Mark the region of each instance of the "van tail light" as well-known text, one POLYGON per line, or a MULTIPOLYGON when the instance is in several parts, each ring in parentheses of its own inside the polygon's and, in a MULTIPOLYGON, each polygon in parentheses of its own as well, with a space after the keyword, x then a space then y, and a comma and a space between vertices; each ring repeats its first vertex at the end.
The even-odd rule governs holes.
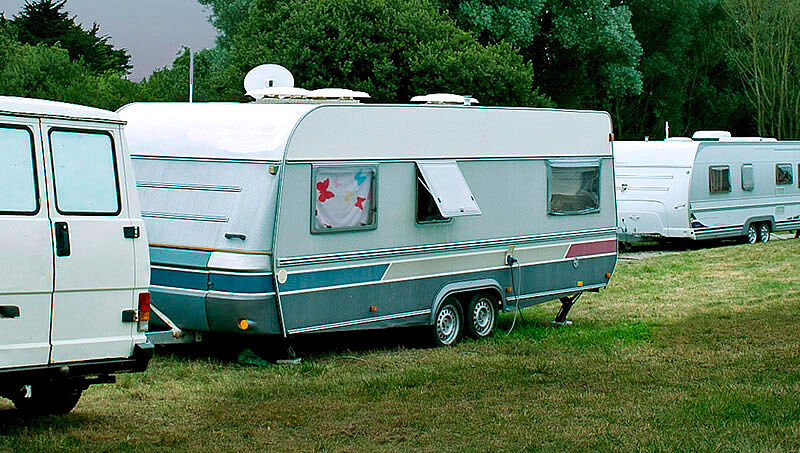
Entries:
POLYGON ((149 327, 149 322, 151 310, 151 297, 149 292, 143 292, 139 294, 138 303, 138 331, 147 331, 149 327))

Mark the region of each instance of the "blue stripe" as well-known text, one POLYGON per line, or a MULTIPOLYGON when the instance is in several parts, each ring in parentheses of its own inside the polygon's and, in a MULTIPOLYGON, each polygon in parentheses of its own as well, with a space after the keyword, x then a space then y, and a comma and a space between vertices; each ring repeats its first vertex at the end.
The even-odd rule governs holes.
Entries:
POLYGON ((382 265, 367 266, 321 271, 293 274, 289 275, 286 283, 280 286, 281 291, 292 291, 334 286, 355 284, 378 281, 381 279, 389 265, 387 264, 381 264, 382 265))
POLYGON ((210 290, 219 291, 241 293, 268 293, 274 291, 272 275, 242 275, 222 274, 210 273, 210 290))
POLYGON ((211 251, 204 251, 157 247, 149 247, 151 264, 157 264, 173 266, 200 268, 206 267, 211 255, 211 251))
POLYGON ((190 272, 175 270, 153 268, 151 271, 151 285, 200 290, 204 291, 208 289, 208 276, 204 273, 190 272))

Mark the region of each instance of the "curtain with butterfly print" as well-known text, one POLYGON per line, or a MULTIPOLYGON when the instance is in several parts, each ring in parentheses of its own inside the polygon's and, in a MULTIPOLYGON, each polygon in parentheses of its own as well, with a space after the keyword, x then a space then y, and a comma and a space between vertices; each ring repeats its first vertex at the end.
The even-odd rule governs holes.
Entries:
POLYGON ((324 231, 332 229, 368 227, 374 225, 374 198, 375 168, 371 167, 318 167, 314 173, 315 207, 314 223, 315 231, 324 231))

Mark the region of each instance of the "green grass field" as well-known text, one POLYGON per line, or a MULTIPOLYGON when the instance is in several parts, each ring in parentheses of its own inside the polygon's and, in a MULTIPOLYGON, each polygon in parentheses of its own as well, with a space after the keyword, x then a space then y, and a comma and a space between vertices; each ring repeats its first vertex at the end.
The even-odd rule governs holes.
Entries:
POLYGON ((607 291, 585 295, 572 310, 573 327, 557 329, 548 326, 557 309, 555 302, 526 310, 511 335, 505 336, 513 316, 503 315, 499 333, 489 341, 464 341, 455 348, 435 349, 416 347, 392 338, 420 334, 414 331, 323 338, 311 343, 300 366, 243 367, 234 361, 198 352, 160 352, 146 373, 120 376, 117 385, 91 387, 72 414, 20 421, 9 403, 0 399, 0 451, 149 451, 154 450, 205 451, 593 451, 597 450, 644 451, 797 451, 800 447, 800 241, 784 240, 757 245, 726 246, 620 263, 607 291), (333 338, 345 346, 328 346, 333 338))

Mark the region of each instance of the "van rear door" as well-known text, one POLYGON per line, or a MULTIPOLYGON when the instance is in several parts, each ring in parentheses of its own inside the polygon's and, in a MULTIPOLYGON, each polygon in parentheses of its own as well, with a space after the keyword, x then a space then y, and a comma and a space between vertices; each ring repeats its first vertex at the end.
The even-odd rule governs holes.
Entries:
POLYGON ((132 353, 135 323, 131 317, 135 308, 134 295, 134 237, 128 237, 130 222, 119 126, 85 122, 77 126, 72 122, 49 120, 42 122, 42 133, 49 174, 48 194, 55 252, 55 277, 52 319, 52 347, 51 362, 58 363, 96 359, 129 357, 132 353))
POLYGON ((0 251, 0 339, 0 368, 42 365, 48 364, 50 349, 51 300, 53 287, 53 251, 45 190, 42 154, 38 120, 17 118, 0 115, 0 251))

